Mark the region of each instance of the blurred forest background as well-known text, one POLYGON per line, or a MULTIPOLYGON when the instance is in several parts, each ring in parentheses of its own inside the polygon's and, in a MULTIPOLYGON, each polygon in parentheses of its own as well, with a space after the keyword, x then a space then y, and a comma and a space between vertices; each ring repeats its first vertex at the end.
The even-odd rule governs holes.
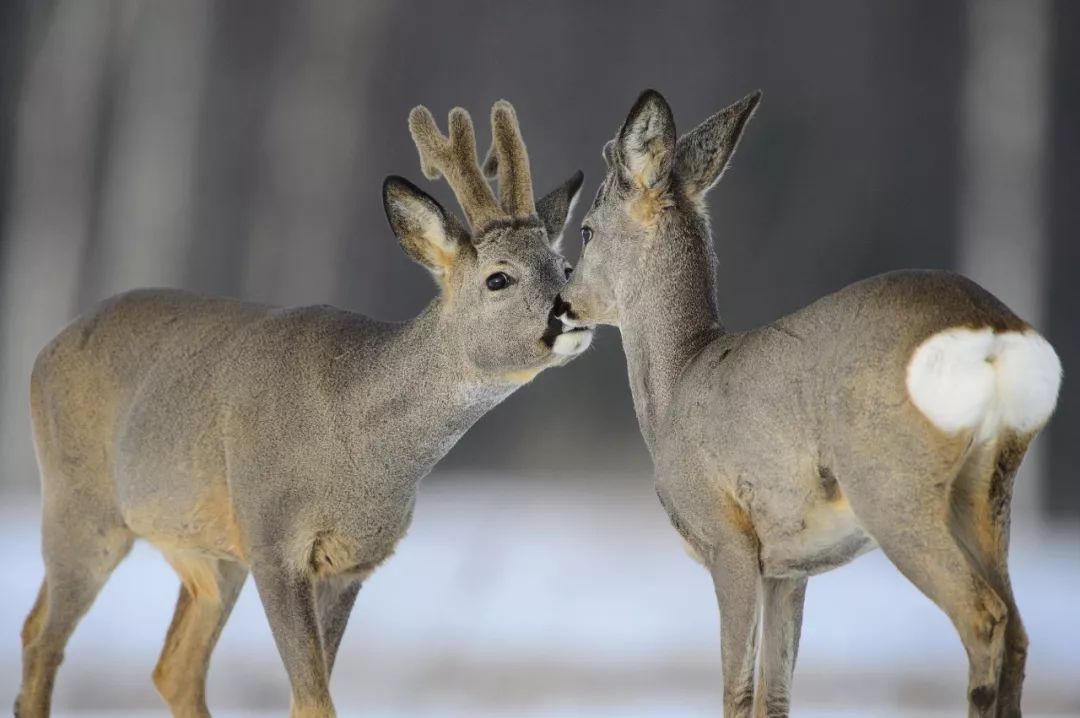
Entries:
MULTIPOLYGON (((405 122, 410 107, 426 103, 440 119, 456 104, 482 119, 500 96, 515 102, 528 145, 538 194, 583 168, 590 199, 604 170, 599 151, 645 86, 664 92, 683 131, 757 87, 765 96, 732 168, 709 198, 720 266, 719 306, 730 329, 762 324, 866 275, 904 267, 954 268, 975 278, 1049 336, 1068 373, 1056 419, 1035 445, 1016 487, 1012 576, 1031 641, 1025 714, 1079 716, 1080 475, 1080 383, 1070 377, 1080 362, 1080 41, 1080 3, 1063 0, 917 0, 532 2, 238 0, 3 0, 0 4, 0 587, 0 706, 11 705, 19 676, 18 629, 40 582, 37 483, 26 408, 30 368, 37 351, 70 319, 112 293, 143 286, 175 286, 284 305, 330 303, 383 319, 408 319, 431 298, 435 285, 400 250, 383 217, 379 185, 386 174, 405 174, 456 210, 446 184, 424 182, 405 122)), ((649 461, 635 423, 617 331, 604 330, 589 353, 565 368, 545 373, 475 425, 422 488, 413 528, 393 559, 364 587, 333 678, 337 707, 383 716, 717 716, 721 691, 717 614, 708 577, 683 552, 652 492, 649 461)), ((811 581, 794 693, 798 715, 960 715, 967 661, 948 619, 896 572, 879 552, 811 581)), ((152 547, 139 543, 76 632, 57 686, 58 710, 162 712, 148 678, 171 615, 177 581, 152 547)), ((283 714, 288 685, 252 586, 248 585, 215 653, 209 696, 214 706, 283 714)), ((580 207, 568 230, 569 259, 577 259, 580 207)), ((482 151, 489 140, 485 121, 477 127, 482 151)))
MULTIPOLYGON (((1080 361, 1079 205, 1075 192, 1080 173, 1080 7, 1068 0, 940 2, 626 2, 613 6, 575 2, 517 3, 95 0, 23 2, 0 4, 0 309, 0 492, 36 488, 26 409, 29 368, 38 349, 73 316, 110 294, 139 286, 177 286, 278 304, 331 303, 380 318, 403 319, 417 313, 434 291, 428 277, 404 257, 384 221, 379 186, 385 174, 404 173, 456 208, 444 183, 424 183, 406 127, 407 110, 424 102, 439 116, 458 103, 483 119, 495 98, 517 103, 540 193, 582 167, 590 198, 603 171, 600 151, 641 89, 655 86, 668 96, 683 131, 755 87, 766 95, 735 164, 710 201, 721 265, 720 308, 732 329, 763 323, 863 276, 903 267, 954 268, 973 276, 1047 334, 1069 369, 1080 361)), ((593 352, 562 371, 546 373, 481 422, 446 460, 443 469, 619 473, 649 471, 634 420, 616 332, 606 331, 593 352), (559 445, 562 464, 550 464, 552 445, 559 445)), ((1080 385, 1067 380, 1059 413, 1022 483, 1022 502, 1062 516, 1080 517, 1080 385)), ((578 212, 568 232, 571 259, 576 258, 578 212)))

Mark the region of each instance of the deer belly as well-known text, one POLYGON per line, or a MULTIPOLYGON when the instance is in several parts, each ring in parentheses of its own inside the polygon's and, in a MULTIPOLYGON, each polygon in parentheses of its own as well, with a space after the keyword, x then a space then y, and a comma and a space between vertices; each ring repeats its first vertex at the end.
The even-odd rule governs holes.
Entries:
POLYGON ((770 532, 771 535, 760 536, 762 569, 766 576, 776 578, 809 576, 836 568, 877 547, 876 543, 864 530, 843 496, 836 500, 823 502, 813 508, 786 530, 770 532))
POLYGON ((183 501, 170 497, 146 496, 137 503, 123 506, 122 510, 126 523, 131 530, 167 554, 182 552, 193 552, 210 557, 246 562, 245 541, 232 509, 231 499, 223 483, 209 487, 193 497, 185 496, 183 501))

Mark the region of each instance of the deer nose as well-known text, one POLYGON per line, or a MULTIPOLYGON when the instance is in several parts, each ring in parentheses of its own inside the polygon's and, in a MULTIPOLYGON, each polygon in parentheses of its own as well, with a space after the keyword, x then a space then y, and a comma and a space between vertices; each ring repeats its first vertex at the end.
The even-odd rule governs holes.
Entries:
POLYGON ((555 317, 564 317, 570 319, 575 319, 577 318, 571 308, 571 305, 564 300, 559 293, 555 299, 552 314, 555 317))

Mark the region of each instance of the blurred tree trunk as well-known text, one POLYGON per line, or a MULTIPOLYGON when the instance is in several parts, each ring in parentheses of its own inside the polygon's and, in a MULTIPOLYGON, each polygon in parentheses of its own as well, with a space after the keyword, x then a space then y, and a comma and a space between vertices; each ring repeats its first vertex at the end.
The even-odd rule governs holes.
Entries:
POLYGON ((1051 515, 1076 521, 1080 518, 1080 443, 1076 438, 1080 433, 1080 325, 1077 314, 1080 303, 1080 282, 1077 278, 1080 261, 1077 190, 1080 185, 1080 103, 1080 47, 1076 40, 1076 31, 1080 26, 1080 3, 1058 0, 1054 5, 1054 20, 1051 33, 1053 85, 1056 89, 1049 140, 1049 216, 1048 298, 1046 302, 1048 313, 1047 335, 1059 353, 1066 373, 1056 415, 1049 428, 1043 500, 1051 515))
POLYGON ((32 13, 29 2, 12 1, 0 4, 0 253, 7 229, 7 212, 10 202, 10 188, 12 184, 12 162, 16 130, 16 112, 23 78, 24 68, 33 38, 38 37, 33 31, 32 15, 44 15, 41 4, 37 13, 32 13))
MULTIPOLYGON (((958 267, 961 272, 983 285, 1034 326, 1042 327, 1046 318, 1047 254, 1045 185, 1047 164, 1047 131, 1050 111, 1049 54, 1050 13, 1049 0, 1029 0, 1021 4, 1003 0, 976 0, 967 5, 967 58, 961 106, 963 120, 958 267)), ((1043 476, 1042 442, 1035 442, 1021 468, 1012 505, 1020 510, 1038 507, 1043 476)))
POLYGON ((29 63, 18 110, 12 197, 0 272, 0 333, 0 455, 14 483, 31 486, 34 468, 27 412, 28 383, 33 360, 40 348, 71 318, 75 305, 94 208, 96 145, 102 115, 102 86, 110 81, 111 56, 116 38, 117 4, 70 2, 57 5, 34 58, 29 63))
POLYGON ((213 2, 210 6, 212 17, 205 69, 204 97, 197 123, 197 156, 192 201, 192 235, 184 268, 184 285, 195 290, 218 294, 237 294, 247 250, 257 179, 263 171, 262 139, 268 108, 276 83, 277 54, 289 30, 291 0, 262 0, 254 13, 249 2, 213 2))
MULTIPOLYGON (((356 189, 353 185, 354 167, 358 160, 358 137, 366 130, 366 113, 381 110, 378 104, 365 102, 368 77, 377 70, 366 54, 379 37, 389 8, 382 3, 312 3, 293 4, 290 32, 274 67, 277 82, 262 132, 263 158, 251 219, 247 259, 243 267, 242 291, 245 298, 282 304, 340 302, 346 294, 338 283, 343 243, 350 240, 351 210, 356 189)), ((365 268, 357 268, 358 282, 365 268)))
POLYGON ((191 193, 206 50, 210 9, 206 0, 180 2, 123 0, 120 7, 130 32, 118 69, 110 132, 95 144, 108 157, 100 177, 99 215, 91 230, 93 253, 89 256, 80 301, 81 307, 125 289, 143 286, 174 286, 183 281, 183 268, 191 236, 191 193))

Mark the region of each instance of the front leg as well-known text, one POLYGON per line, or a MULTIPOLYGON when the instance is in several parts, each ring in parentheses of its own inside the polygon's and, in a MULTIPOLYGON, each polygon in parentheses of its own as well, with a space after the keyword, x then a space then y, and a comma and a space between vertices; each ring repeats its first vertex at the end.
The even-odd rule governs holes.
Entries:
POLYGON ((797 654, 801 630, 807 578, 767 578, 763 580, 763 624, 760 651, 759 678, 756 690, 756 715, 767 718, 785 718, 789 715, 791 682, 797 654))
POLYGON ((327 673, 328 678, 332 673, 338 650, 355 601, 361 586, 361 580, 351 577, 332 576, 320 581, 316 587, 318 614, 327 673))
POLYGON ((328 688, 328 671, 321 640, 313 580, 307 571, 289 566, 282 560, 272 558, 252 564, 252 572, 277 646, 288 674, 292 689, 291 718, 333 718, 335 714, 328 688))
POLYGON ((749 521, 742 509, 733 503, 730 512, 735 520, 724 521, 720 527, 719 540, 709 562, 721 616, 721 643, 724 689, 724 718, 747 718, 751 715, 754 699, 753 673, 756 656, 756 640, 759 610, 759 590, 760 578, 757 540, 749 521))

